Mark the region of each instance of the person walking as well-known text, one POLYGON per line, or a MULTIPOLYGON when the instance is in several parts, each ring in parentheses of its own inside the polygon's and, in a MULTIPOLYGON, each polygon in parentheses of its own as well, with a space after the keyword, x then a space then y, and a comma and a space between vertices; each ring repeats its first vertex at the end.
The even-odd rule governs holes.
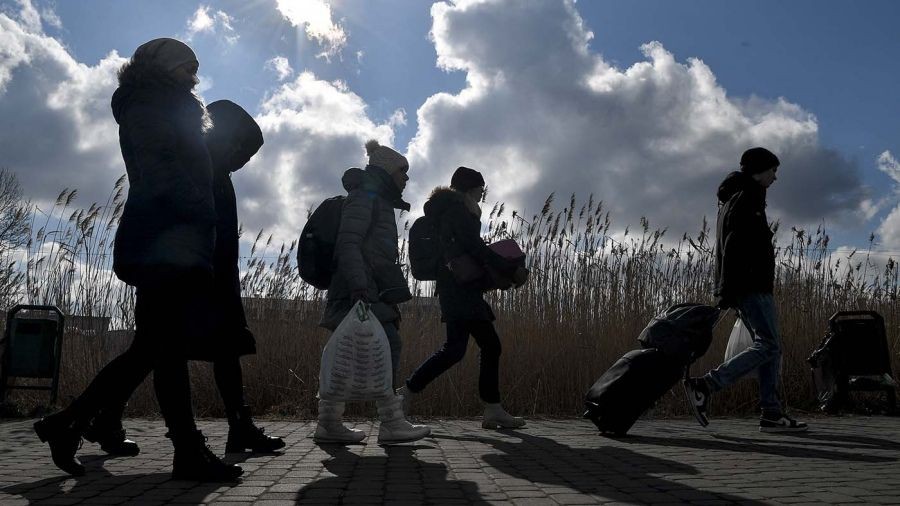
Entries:
POLYGON ((708 409, 711 395, 728 387, 755 370, 758 374, 761 412, 758 429, 762 432, 804 431, 808 424, 793 419, 786 414, 778 395, 778 386, 780 381, 782 348, 773 293, 774 289, 775 261, 772 232, 766 217, 766 191, 777 179, 776 173, 780 163, 776 155, 761 146, 744 151, 740 161, 740 170, 730 173, 718 188, 719 209, 717 223, 715 282, 714 294, 719 308, 734 308, 742 322, 752 332, 753 342, 749 348, 702 376, 685 379, 684 386, 691 409, 702 426, 708 425, 708 409))
MULTIPOLYGON (((407 405, 433 381, 465 357, 470 335, 474 338, 480 349, 479 376, 479 394, 485 406, 482 427, 494 429, 524 427, 525 419, 511 415, 502 408, 499 387, 499 363, 501 352, 501 342, 493 324, 495 316, 489 304, 484 300, 483 292, 492 288, 492 280, 486 275, 477 281, 466 284, 459 282, 444 262, 439 262, 436 283, 442 317, 446 327, 446 340, 442 347, 418 367, 398 391, 407 405)), ((481 173, 466 167, 459 167, 452 176, 450 187, 435 187, 424 207, 424 214, 436 222, 441 252, 445 260, 468 255, 482 265, 491 267, 503 277, 512 280, 519 266, 491 250, 481 238, 481 209, 479 205, 484 194, 485 182, 481 173)))
MULTIPOLYGON (((264 430, 255 425, 243 394, 243 380, 240 356, 256 354, 256 342, 247 322, 241 298, 239 271, 239 239, 236 197, 230 174, 242 168, 259 150, 264 142, 261 130, 252 117, 240 106, 228 100, 220 100, 207 105, 207 111, 214 126, 204 134, 213 167, 213 190, 217 220, 213 270, 214 274, 213 303, 216 316, 211 345, 221 350, 213 364, 214 377, 218 391, 223 401, 229 428, 225 449, 226 453, 242 452, 248 449, 255 452, 271 452, 284 447, 282 438, 267 436, 264 430)), ((125 437, 126 433, 122 425, 122 417, 127 403, 126 399, 107 399, 108 405, 102 408, 84 434, 85 439, 99 444, 103 450, 112 455, 129 456, 139 454, 139 445, 125 437)), ((150 373, 151 365, 146 363, 145 376, 150 373)))
MULTIPOLYGON (((394 209, 409 211, 410 205, 402 200, 402 194, 408 180, 409 165, 407 159, 391 148, 370 139, 365 145, 369 163, 364 170, 352 167, 343 174, 342 183, 348 194, 344 201, 334 254, 336 269, 328 288, 324 313, 320 326, 334 331, 357 301, 363 301, 382 325, 389 340, 393 378, 396 379, 402 345, 399 326, 401 316, 398 305, 413 298, 399 262, 398 233, 394 209)), ((430 427, 409 424, 402 410, 402 397, 392 395, 375 401, 380 423, 378 441, 380 445, 414 441, 430 435, 430 427)), ((318 422, 314 436, 315 441, 327 443, 356 443, 365 438, 365 432, 347 428, 342 422, 345 403, 321 399, 318 403, 318 422)))
POLYGON ((119 72, 119 86, 112 99, 113 114, 119 125, 120 145, 129 181, 129 191, 114 242, 113 270, 122 281, 136 287, 135 318, 136 333, 129 348, 101 370, 84 392, 65 409, 35 423, 34 428, 41 440, 49 443, 54 464, 70 474, 83 475, 86 469, 75 456, 86 428, 108 399, 126 399, 146 375, 147 363, 152 368, 156 396, 174 448, 172 478, 199 481, 234 481, 243 473, 241 467, 223 462, 205 445, 206 438, 196 427, 192 411, 188 359, 214 360, 219 349, 208 344, 213 322, 213 264, 216 220, 212 166, 203 135, 212 125, 205 106, 192 91, 197 83, 198 60, 192 49, 181 41, 162 37, 141 45, 119 72))

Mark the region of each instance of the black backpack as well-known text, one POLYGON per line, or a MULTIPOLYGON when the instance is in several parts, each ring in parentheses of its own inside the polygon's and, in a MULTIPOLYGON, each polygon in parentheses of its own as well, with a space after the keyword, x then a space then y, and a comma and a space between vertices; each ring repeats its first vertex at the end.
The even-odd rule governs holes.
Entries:
POLYGON ((303 228, 298 242, 297 255, 297 260, 300 277, 306 282, 318 289, 327 289, 330 284, 334 268, 334 259, 335 245, 340 224, 345 196, 335 196, 325 200, 316 208, 303 228))
POLYGON ((706 353, 711 343, 713 330, 718 322, 721 312, 718 308, 700 304, 686 303, 672 306, 651 320, 638 338, 643 348, 655 348, 667 355, 672 357, 684 364, 689 364, 706 353))
POLYGON ((408 249, 411 272, 414 278, 421 281, 433 281, 437 279, 437 274, 442 256, 440 248, 437 223, 432 217, 423 216, 415 220, 409 231, 409 245, 408 249))

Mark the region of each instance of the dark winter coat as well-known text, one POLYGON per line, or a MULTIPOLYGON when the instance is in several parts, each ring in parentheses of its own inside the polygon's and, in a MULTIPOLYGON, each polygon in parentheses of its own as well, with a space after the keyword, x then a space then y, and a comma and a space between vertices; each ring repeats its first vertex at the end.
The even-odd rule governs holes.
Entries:
POLYGON ((112 98, 112 110, 119 127, 119 139, 129 181, 128 194, 114 244, 114 271, 121 280, 135 286, 180 277, 187 271, 212 278, 216 217, 212 185, 213 174, 210 159, 204 141, 202 128, 206 110, 191 93, 168 84, 165 78, 132 67, 122 72, 119 86, 112 98))
MULTIPOLYGON (((511 263, 490 249, 481 237, 480 208, 476 203, 462 193, 449 188, 439 187, 434 190, 424 206, 424 214, 435 220, 438 227, 441 248, 444 260, 448 261, 465 254, 472 256, 479 264, 492 266, 499 272, 508 272, 515 268, 511 263)), ((457 282, 445 262, 441 262, 437 273, 436 286, 442 314, 442 321, 478 320, 485 321, 493 321, 495 317, 490 305, 483 299, 483 291, 490 289, 491 281, 487 276, 481 281, 463 285, 457 282)))
MULTIPOLYGON (((232 171, 239 170, 243 164, 259 150, 263 142, 259 126, 248 116, 234 115, 217 121, 213 128, 218 135, 207 135, 207 142, 212 156, 214 177, 213 186, 217 219, 214 258, 214 300, 216 316, 216 329, 214 337, 228 352, 239 355, 256 353, 255 339, 248 325, 241 297, 239 265, 239 228, 235 190, 231 178, 232 171), (216 160, 216 154, 231 152, 227 149, 216 149, 215 142, 240 143, 244 152, 235 154, 224 160, 216 160)), ((217 104, 210 104, 211 111, 217 104)))
POLYGON ((335 247, 336 269, 329 287, 324 315, 320 325, 333 331, 352 307, 351 293, 357 290, 367 290, 372 311, 381 322, 393 322, 400 318, 398 304, 412 298, 405 275, 399 262, 398 233, 394 209, 409 210, 409 204, 403 201, 400 192, 389 175, 380 167, 368 166, 363 170, 352 168, 343 174, 342 183, 348 195, 343 204, 341 223, 335 247))
POLYGON ((172 356, 198 360, 215 360, 221 356, 219 347, 209 345, 214 322, 212 299, 216 215, 212 184, 213 173, 203 134, 208 117, 202 104, 191 92, 177 86, 166 76, 151 68, 142 68, 129 64, 119 74, 119 87, 113 95, 111 106, 119 128, 119 141, 129 181, 129 190, 115 238, 113 257, 114 272, 123 281, 137 287, 135 318, 136 330, 153 342, 154 349, 172 356))
POLYGON ((751 293, 772 293, 774 285, 775 257, 772 239, 773 235, 766 218, 766 190, 750 176, 740 172, 731 172, 721 184, 718 191, 719 207, 717 227, 715 286, 714 293, 723 307, 733 306, 736 297, 751 293))

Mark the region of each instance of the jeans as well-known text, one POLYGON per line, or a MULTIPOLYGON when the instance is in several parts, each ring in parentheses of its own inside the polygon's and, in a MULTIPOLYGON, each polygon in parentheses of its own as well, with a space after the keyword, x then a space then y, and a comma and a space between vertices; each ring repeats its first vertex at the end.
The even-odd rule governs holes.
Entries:
POLYGON ((760 398, 760 406, 764 413, 781 413, 782 409, 778 394, 778 387, 781 371, 781 340, 777 326, 777 315, 773 295, 766 293, 751 293, 737 298, 735 306, 738 316, 753 335, 753 344, 745 350, 706 374, 705 378, 712 392, 721 390, 735 383, 742 378, 756 370, 758 374, 760 398))
POLYGON ((499 338, 491 321, 471 321, 447 321, 446 326, 446 343, 421 365, 406 382, 407 388, 414 393, 422 391, 431 382, 451 367, 463 359, 466 352, 470 334, 481 349, 479 368, 479 395, 485 403, 500 403, 499 382, 499 361, 502 350, 499 338))

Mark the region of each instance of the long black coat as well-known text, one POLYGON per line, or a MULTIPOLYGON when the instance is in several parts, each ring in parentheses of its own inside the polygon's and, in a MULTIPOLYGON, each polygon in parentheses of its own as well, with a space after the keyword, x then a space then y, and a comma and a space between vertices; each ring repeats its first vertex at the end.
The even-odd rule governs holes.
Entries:
POLYGON ((216 244, 214 258, 214 299, 216 318, 216 336, 222 338, 222 342, 230 352, 239 355, 256 354, 255 339, 248 325, 241 297, 239 262, 239 231, 235 191, 229 173, 217 167, 214 179, 214 190, 216 209, 218 219, 216 229, 216 244))
POLYGON ((145 87, 125 83, 117 89, 111 102, 114 116, 119 125, 119 141, 129 181, 128 194, 114 244, 114 271, 121 280, 136 286, 181 277, 186 271, 212 278, 216 217, 212 185, 213 173, 202 130, 203 106, 188 92, 171 87, 145 87))
MULTIPOLYGON (((434 190, 424 206, 424 214, 434 219, 438 226, 441 248, 444 259, 448 261, 453 258, 466 254, 470 255, 483 265, 490 265, 500 272, 508 272, 516 267, 487 246, 481 236, 480 211, 476 203, 469 201, 465 195, 449 188, 439 187, 434 190)), ((483 291, 490 287, 491 280, 487 277, 480 281, 464 285, 458 283, 443 261, 437 272, 436 286, 442 314, 442 321, 459 321, 464 320, 493 321, 495 316, 490 306, 483 298, 483 291)))
POLYGON ((239 228, 236 196, 230 175, 244 166, 261 147, 264 142, 261 130, 250 114, 233 102, 222 100, 208 104, 208 111, 213 120, 213 128, 206 133, 206 142, 213 164, 213 187, 217 217, 214 259, 214 296, 215 330, 213 338, 223 353, 237 356, 256 353, 255 339, 248 326, 241 297, 239 262, 239 228))
POLYGON ((714 293, 723 307, 731 307, 736 297, 752 293, 772 293, 774 285, 775 257, 772 240, 773 234, 769 226, 765 210, 766 190, 749 176, 741 172, 731 172, 720 185, 718 195, 720 205, 717 221, 715 288, 714 293))
POLYGON ((173 86, 166 76, 154 75, 154 70, 130 66, 120 74, 120 85, 113 96, 111 106, 119 128, 120 145, 129 181, 129 190, 115 238, 113 269, 121 280, 137 287, 136 322, 137 338, 148 339, 159 352, 188 359, 213 360, 219 356, 218 348, 209 344, 213 324, 212 295, 216 216, 212 184, 212 166, 203 135, 206 109, 191 93, 173 86))

